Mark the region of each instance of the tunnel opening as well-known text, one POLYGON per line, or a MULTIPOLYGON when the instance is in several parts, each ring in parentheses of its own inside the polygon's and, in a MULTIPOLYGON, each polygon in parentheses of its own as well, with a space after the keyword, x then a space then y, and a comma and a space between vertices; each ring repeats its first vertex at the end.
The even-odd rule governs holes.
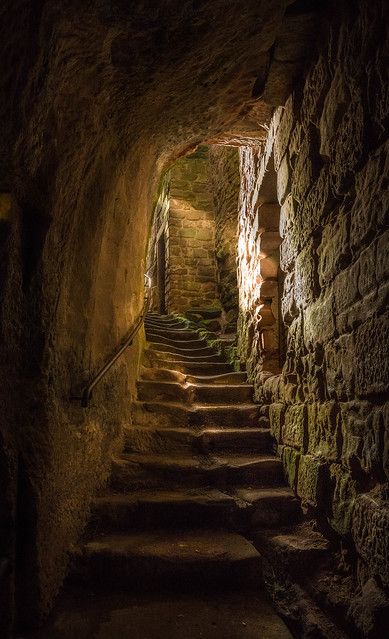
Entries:
MULTIPOLYGON (((209 597, 233 578, 237 594, 230 606, 248 620, 233 629, 254 639, 260 617, 271 616, 279 635, 384 637, 388 621, 387 269, 387 155, 386 8, 383 2, 283 2, 213 3, 160 2, 158 6, 109 0, 87 3, 41 1, 36 27, 31 34, 31 1, 4 5, 2 122, 6 131, 0 141, 1 284, 0 357, 1 456, 7 468, 5 498, 0 500, 0 513, 7 525, 0 600, 9 602, 5 625, 9 636, 22 611, 29 609, 28 630, 48 614, 65 579, 72 630, 54 616, 39 637, 76 632, 82 638, 100 631, 108 618, 114 633, 119 601, 102 606, 97 619, 87 591, 101 585, 127 593, 133 584, 168 594, 161 608, 153 600, 147 620, 164 617, 175 594, 212 582, 209 597), (143 323, 145 272, 154 282, 153 306, 143 323), (81 406, 81 393, 69 390, 98 376, 98 383, 81 406), (267 581, 273 608, 262 608, 257 584, 267 581), (72 614, 76 581, 88 614, 72 614), (105 371, 105 364, 125 342, 119 358, 105 371), (250 584, 259 598, 240 599, 250 584)), ((128 629, 140 599, 128 599, 121 626, 128 629)), ((190 608, 180 600, 184 615, 203 608, 205 597, 190 608)), ((225 631, 228 616, 224 607, 218 634, 225 631)), ((206 628, 215 609, 211 606, 202 622, 206 628)), ((150 631, 137 619, 140 637, 150 631)), ((168 622, 162 632, 172 637, 168 622)))

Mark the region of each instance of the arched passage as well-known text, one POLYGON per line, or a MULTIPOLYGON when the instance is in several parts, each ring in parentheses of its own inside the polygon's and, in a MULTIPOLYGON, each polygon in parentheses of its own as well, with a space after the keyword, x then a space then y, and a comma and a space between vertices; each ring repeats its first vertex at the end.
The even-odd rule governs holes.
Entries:
MULTIPOLYGON (((31 498, 36 506, 29 522, 35 570, 29 610, 35 619, 48 610, 66 572, 67 552, 83 530, 91 497, 109 474, 110 453, 120 447, 121 427, 129 417, 128 388, 133 391, 142 343, 140 338, 95 395, 93 407, 85 414, 69 401, 69 388, 100 364, 139 312, 153 199, 161 172, 200 143, 251 143, 259 134, 265 140, 271 108, 284 104, 298 77, 302 86, 287 102, 277 135, 278 197, 291 230, 285 241, 293 256, 286 280, 284 311, 290 322, 286 368, 282 379, 269 378, 263 387, 274 431, 285 426, 282 453, 290 478, 303 498, 342 536, 352 535, 365 575, 361 588, 378 576, 386 584, 386 554, 374 552, 380 523, 371 531, 370 521, 385 521, 385 485, 387 475, 385 410, 386 374, 382 347, 385 337, 384 282, 387 272, 384 251, 385 212, 379 194, 384 186, 386 102, 384 75, 384 5, 359 2, 357 17, 342 9, 319 16, 317 3, 260 2, 234 3, 161 2, 158 7, 118 2, 20 2, 2 7, 2 123, 0 187, 8 214, 2 222, 1 323, 1 401, 4 433, 2 451, 7 461, 7 553, 14 564, 14 527, 18 456, 31 484, 31 498), (311 423, 324 436, 307 444, 306 432, 311 423), (305 54, 312 51, 317 60, 305 75, 305 54), (35 216, 39 233, 28 233, 35 216), (323 496, 323 482, 331 488, 330 497, 323 496), (283 387, 287 410, 278 392, 283 387), (323 41, 317 37, 319 18, 323 41)), ((12 580, 12 569, 7 575, 8 588, 12 580)))

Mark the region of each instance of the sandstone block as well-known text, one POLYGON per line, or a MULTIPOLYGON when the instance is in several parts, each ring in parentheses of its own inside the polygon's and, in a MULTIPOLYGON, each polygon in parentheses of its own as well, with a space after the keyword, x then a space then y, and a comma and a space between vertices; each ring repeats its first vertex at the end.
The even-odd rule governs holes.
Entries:
POLYGON ((364 145, 364 111, 363 109, 362 96, 356 91, 349 102, 340 124, 336 132, 336 139, 331 168, 334 188, 337 193, 347 193, 349 187, 349 183, 355 170, 363 155, 364 145))
POLYGON ((316 152, 316 140, 310 128, 306 133, 301 143, 294 167, 291 186, 291 192, 293 197, 300 203, 302 203, 308 191, 313 185, 318 176, 322 163, 320 156, 316 152))
POLYGON ((319 123, 321 144, 320 145, 320 155, 330 157, 333 146, 333 142, 335 138, 341 115, 345 108, 349 99, 346 83, 340 66, 338 66, 334 75, 331 81, 330 87, 324 101, 323 109, 319 123))
POLYGON ((328 67, 328 62, 324 56, 320 56, 317 62, 313 65, 308 73, 305 83, 303 93, 303 98, 301 108, 301 115, 303 122, 307 125, 312 122, 318 123, 321 113, 323 107, 324 101, 329 89, 331 80, 328 67))
POLYGON ((325 293, 315 302, 306 309, 304 315, 304 341, 305 345, 308 350, 314 350, 318 344, 323 344, 329 341, 334 335, 335 331, 334 308, 333 295, 330 293, 325 293))
POLYGON ((340 535, 345 535, 351 530, 352 518, 357 491, 357 486, 356 481, 352 478, 350 473, 339 464, 330 464, 329 474, 331 489, 331 497, 329 521, 332 528, 340 535))
POLYGON ((297 448, 302 452, 305 452, 307 447, 307 408, 305 404, 294 404, 296 405, 289 406, 286 411, 282 433, 282 439, 283 443, 289 446, 297 448))
POLYGON ((368 639, 373 639, 386 636, 389 625, 389 603, 387 595, 383 589, 379 587, 375 579, 369 578, 363 585, 360 594, 351 601, 348 613, 348 616, 352 619, 362 636, 368 639))
POLYGON ((359 298, 358 280, 359 278, 360 262, 356 261, 354 264, 340 272, 333 282, 333 291, 335 303, 335 307, 337 314, 341 313, 351 307, 359 298))
POLYGON ((382 414, 383 425, 384 431, 384 436, 383 457, 383 469, 387 479, 389 479, 389 401, 381 408, 382 414))
POLYGON ((335 201, 330 188, 330 177, 328 167, 326 164, 320 171, 311 188, 300 204, 299 213, 300 222, 303 234, 307 236, 324 224, 329 213, 334 209, 335 201))
POLYGON ((369 242, 376 233, 377 226, 383 225, 387 219, 387 213, 389 209, 389 197, 387 188, 385 188, 385 180, 389 167, 385 166, 387 161, 389 142, 386 142, 371 156, 362 169, 356 176, 355 181, 355 188, 356 194, 354 203, 351 212, 350 242, 352 247, 358 247, 369 242))
POLYGON ((328 473, 328 469, 327 465, 317 458, 311 455, 301 455, 299 462, 297 488, 297 493, 302 500, 315 507, 323 506, 325 497, 328 473))
POLYGON ((389 330, 388 332, 389 313, 377 317, 373 316, 357 328, 355 338, 355 348, 358 355, 358 365, 356 369, 356 392, 362 397, 376 393, 384 393, 388 391, 389 387, 389 360, 388 356, 389 348, 389 330))
POLYGON ((291 228, 296 222, 296 203, 292 197, 290 193, 285 200, 280 210, 279 231, 282 238, 284 238, 291 228))
POLYGON ((280 266, 281 270, 285 272, 290 270, 294 267, 294 263, 298 255, 301 240, 300 235, 297 227, 291 227, 288 232, 281 244, 280 249, 280 266))
POLYGON ((378 240, 377 246, 376 261, 376 279, 378 283, 386 281, 389 279, 389 229, 387 229, 378 240))
POLYGON ((343 436, 342 457, 343 464, 351 469, 355 474, 359 475, 363 472, 368 473, 380 472, 382 461, 382 451, 383 425, 380 418, 380 414, 375 415, 374 407, 368 402, 364 401, 353 401, 347 403, 341 404, 341 427, 343 436))
POLYGON ((286 102, 281 117, 277 130, 277 134, 274 141, 274 158, 276 171, 280 169, 281 162, 284 157, 289 141, 290 136, 294 121, 293 97, 291 95, 286 102))
POLYGON ((317 270, 315 258, 316 253, 313 240, 301 251, 296 260, 294 284, 294 295, 297 307, 300 308, 304 308, 313 303, 317 293, 317 285, 316 276, 317 270))
POLYGON ((293 448, 286 446, 279 446, 278 449, 278 453, 280 456, 283 464, 284 472, 287 481, 290 487, 294 490, 296 489, 298 474, 299 461, 301 457, 301 454, 293 448))
POLYGON ((359 260, 360 267, 359 272, 358 287, 360 295, 363 296, 367 294, 376 287, 376 251, 377 245, 374 240, 361 254, 359 260))
POLYGON ((308 404, 308 418, 307 422, 308 434, 308 452, 332 461, 339 461, 342 443, 341 426, 339 412, 339 405, 335 402, 326 402, 324 403, 308 404))
POLYGON ((327 224, 323 230, 321 245, 318 247, 319 263, 318 268, 320 285, 324 286, 330 282, 344 267, 347 263, 350 257, 349 250, 348 235, 349 219, 347 215, 339 214, 334 224, 327 224))
POLYGON ((269 413, 270 429, 273 436, 274 436, 278 443, 282 443, 282 430, 284 418, 285 410, 285 404, 281 403, 272 403, 269 408, 269 413))
POLYGON ((291 272, 286 275, 284 282, 284 288, 283 295, 281 303, 281 309, 282 315, 284 322, 288 324, 292 322, 292 320, 298 316, 298 311, 295 300, 294 293, 294 272, 291 272))
POLYGON ((327 384, 327 389, 329 396, 338 399, 346 399, 352 397, 354 391, 355 381, 355 369, 357 365, 357 358, 356 354, 358 352, 354 344, 354 338, 353 334, 345 334, 339 338, 328 343, 325 347, 326 380, 327 384))
POLYGON ((389 503, 386 489, 378 488, 370 493, 365 493, 360 495, 356 498, 352 521, 352 535, 357 551, 369 566, 372 575, 378 575, 385 587, 389 587, 389 503))
POLYGON ((288 155, 285 155, 281 163, 277 173, 277 194, 278 200, 282 206, 290 190, 290 167, 288 155))

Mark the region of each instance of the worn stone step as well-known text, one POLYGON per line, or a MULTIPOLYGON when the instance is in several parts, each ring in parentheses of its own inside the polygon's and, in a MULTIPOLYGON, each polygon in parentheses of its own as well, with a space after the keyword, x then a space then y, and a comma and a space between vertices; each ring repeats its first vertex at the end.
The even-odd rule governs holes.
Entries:
POLYGON ((133 424, 140 426, 144 425, 150 427, 155 426, 160 428, 185 427, 191 427, 200 429, 204 427, 237 428, 257 428, 260 415, 260 406, 252 403, 236 405, 188 405, 171 402, 144 402, 138 401, 133 403, 133 424))
POLYGON ((214 486, 222 489, 234 485, 266 486, 283 485, 284 481, 282 465, 281 461, 274 456, 256 455, 241 455, 198 456, 137 454, 124 454, 112 463, 111 488, 119 491, 135 489, 137 487, 149 487, 165 485, 174 486, 198 486, 205 485, 214 486))
POLYGON ((142 380, 157 381, 166 381, 177 382, 183 384, 187 383, 196 384, 208 384, 217 385, 230 384, 234 385, 243 384, 247 384, 247 374, 244 372, 229 372, 213 375, 189 375, 173 368, 153 368, 143 366, 140 372, 140 376, 142 380))
POLYGON ((94 499, 91 510, 92 514, 89 528, 90 532, 116 532, 159 527, 184 529, 190 527, 225 527, 230 530, 237 530, 250 532, 298 523, 301 517, 300 503, 291 490, 285 487, 251 488, 232 489, 230 494, 208 486, 195 488, 178 488, 174 490, 138 490, 134 492, 115 493, 109 492, 94 499))
POLYGON ((240 588, 244 585, 258 586, 261 581, 261 556, 251 543, 242 536, 236 533, 203 529, 178 531, 160 529, 148 532, 142 531, 129 534, 103 536, 94 538, 82 546, 76 554, 77 560, 77 577, 92 584, 96 587, 129 590, 169 588, 171 590, 192 590, 202 585, 221 585, 240 588))
POLYGON ((165 328, 186 328, 185 322, 177 318, 172 317, 168 319, 156 318, 147 317, 144 321, 144 326, 151 326, 165 328))
POLYGON ((181 346, 185 343, 181 342, 179 343, 180 345, 167 344, 159 342, 155 342, 149 341, 147 346, 148 350, 157 351, 162 353, 166 352, 178 354, 178 355, 187 357, 188 356, 194 356, 213 355, 216 353, 212 347, 200 345, 200 346, 187 345, 181 346))
POLYGON ((312 570, 314 571, 318 563, 327 557, 330 549, 330 542, 320 532, 315 529, 315 522, 303 522, 303 523, 282 528, 266 530, 260 529, 252 535, 256 547, 271 557, 271 561, 283 565, 284 569, 289 571, 299 579, 302 573, 306 578, 312 570))
POLYGON ((147 348, 144 352, 144 359, 145 363, 154 361, 158 366, 158 362, 174 361, 178 360, 184 363, 193 363, 197 362, 210 363, 225 363, 224 357, 222 355, 214 354, 196 354, 192 351, 191 353, 163 351, 147 348))
POLYGON ((231 385, 182 384, 176 382, 141 380, 137 382, 138 394, 138 399, 146 401, 170 400, 175 401, 181 401, 189 403, 199 403, 203 402, 220 404, 223 403, 229 404, 234 403, 238 404, 251 402, 253 395, 253 387, 250 385, 231 385))
POLYGON ((139 428, 133 427, 125 430, 125 452, 156 453, 170 453, 175 451, 180 452, 189 451, 194 454, 212 454, 220 452, 243 453, 272 453, 273 439, 268 429, 208 429, 199 431, 187 428, 139 428))
POLYGON ((182 328, 172 329, 162 328, 158 328, 151 326, 153 327, 146 327, 146 333, 154 334, 167 339, 177 342, 195 340, 199 339, 197 332, 193 330, 182 328))
POLYGON ((248 506, 247 512, 248 514, 248 528, 252 531, 263 529, 274 528, 280 526, 291 525, 298 522, 301 519, 302 513, 300 502, 291 489, 287 487, 251 488, 236 488, 233 494, 239 499, 239 503, 244 501, 248 506))
POLYGON ((161 490, 155 491, 137 491, 133 493, 108 493, 95 499, 92 506, 91 530, 108 532, 127 531, 135 529, 154 528, 160 526, 166 528, 177 527, 181 529, 195 526, 220 528, 222 526, 232 529, 245 527, 249 507, 245 502, 213 488, 206 487, 195 489, 178 489, 174 491, 161 490))
POLYGON ((201 432, 199 436, 202 451, 209 454, 226 453, 238 453, 269 454, 272 452, 274 441, 269 429, 246 429, 242 428, 238 429, 231 428, 229 429, 207 429, 201 432))
POLYGON ((202 361, 186 361, 178 360, 172 357, 170 360, 164 360, 162 356, 158 358, 144 351, 144 361, 145 367, 152 368, 155 370, 162 369, 168 369, 190 375, 215 375, 233 372, 233 366, 232 364, 219 361, 212 361, 208 362, 202 361))
POLYGON ((201 339, 197 337, 193 339, 187 340, 174 340, 146 331, 146 337, 147 341, 151 344, 162 344, 173 347, 173 348, 177 348, 181 351, 191 351, 197 349, 209 348, 205 340, 201 339))
POLYGON ((218 385, 229 384, 234 385, 243 384, 247 384, 247 372, 237 372, 233 371, 220 374, 210 375, 186 375, 185 381, 190 383, 197 384, 207 384, 218 385))

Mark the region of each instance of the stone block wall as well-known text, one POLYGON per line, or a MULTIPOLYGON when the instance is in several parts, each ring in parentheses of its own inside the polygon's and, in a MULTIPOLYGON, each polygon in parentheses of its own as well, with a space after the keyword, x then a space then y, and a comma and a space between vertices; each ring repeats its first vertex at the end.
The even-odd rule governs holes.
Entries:
POLYGON ((226 330, 235 330, 239 307, 237 277, 237 241, 238 219, 238 206, 240 185, 239 164, 239 157, 238 148, 212 145, 209 148, 209 187, 212 194, 215 217, 215 247, 217 264, 218 286, 219 297, 225 314, 226 330))
POLYGON ((220 306, 217 284, 217 269, 215 251, 215 215, 211 195, 208 184, 208 150, 201 146, 196 152, 179 160, 171 168, 169 217, 168 261, 167 266, 167 300, 169 312, 183 312, 194 307, 209 307, 220 306))
POLYGON ((153 209, 153 215, 148 244, 146 263, 146 273, 151 278, 152 292, 152 297, 151 310, 158 312, 161 311, 162 297, 165 302, 165 293, 161 291, 162 286, 166 292, 167 280, 167 273, 165 267, 162 274, 160 268, 158 250, 158 243, 162 235, 164 239, 163 245, 165 250, 164 260, 166 265, 168 258, 169 227, 168 223, 169 217, 170 189, 170 171, 166 171, 161 178, 153 209))
MULTIPOLYGON (((389 505, 388 501, 389 457, 389 391, 388 258, 388 143, 385 133, 389 112, 389 98, 385 69, 384 3, 361 0, 350 8, 350 3, 340 3, 336 14, 328 23, 329 34, 301 84, 274 115, 266 147, 259 155, 248 149, 241 153, 241 164, 253 210, 257 205, 264 166, 273 149, 280 206, 281 265, 286 274, 281 314, 288 329, 286 360, 281 375, 272 377, 264 371, 258 339, 260 323, 254 327, 242 305, 258 307, 261 296, 261 272, 247 282, 241 294, 241 349, 250 364, 248 368, 256 387, 256 395, 268 406, 263 409, 279 447, 289 481, 307 508, 312 510, 332 532, 353 543, 358 555, 359 575, 362 583, 373 575, 382 586, 389 586, 389 505)), ((256 233, 254 216, 250 225, 241 210, 241 227, 246 243, 256 233)), ((240 260, 241 275, 246 264, 240 260)))
POLYGON ((279 255, 280 235, 279 230, 280 208, 277 200, 276 179, 272 157, 272 142, 273 138, 272 133, 264 147, 247 147, 240 150, 241 191, 239 203, 238 274, 240 309, 238 325, 240 338, 239 343, 239 354, 241 361, 245 363, 249 376, 254 380, 264 371, 279 372, 281 338, 279 309, 279 295, 281 282, 279 268, 280 259, 279 255))

